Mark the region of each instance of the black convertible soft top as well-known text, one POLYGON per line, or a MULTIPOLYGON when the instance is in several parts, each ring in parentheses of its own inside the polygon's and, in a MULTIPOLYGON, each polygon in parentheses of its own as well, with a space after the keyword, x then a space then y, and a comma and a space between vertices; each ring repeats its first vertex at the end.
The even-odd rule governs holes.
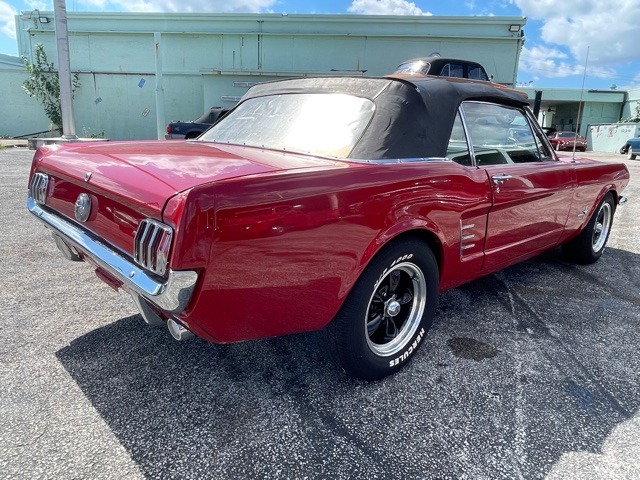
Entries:
POLYGON ((319 77, 281 80, 254 85, 243 97, 242 101, 251 98, 273 95, 303 93, 341 93, 367 98, 375 102, 376 108, 371 122, 350 154, 348 158, 373 160, 403 158, 444 157, 458 106, 465 100, 488 101, 516 107, 523 107, 528 104, 526 96, 522 93, 495 86, 488 82, 477 82, 465 80, 426 76, 405 78, 383 77, 319 77))

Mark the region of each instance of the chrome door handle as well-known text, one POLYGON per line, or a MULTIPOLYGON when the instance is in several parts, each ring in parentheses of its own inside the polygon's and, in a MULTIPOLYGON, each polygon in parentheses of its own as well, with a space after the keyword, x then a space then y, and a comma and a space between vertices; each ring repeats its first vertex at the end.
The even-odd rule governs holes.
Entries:
POLYGON ((498 186, 502 185, 505 181, 512 178, 512 175, 493 175, 492 177, 493 183, 497 186, 498 186))

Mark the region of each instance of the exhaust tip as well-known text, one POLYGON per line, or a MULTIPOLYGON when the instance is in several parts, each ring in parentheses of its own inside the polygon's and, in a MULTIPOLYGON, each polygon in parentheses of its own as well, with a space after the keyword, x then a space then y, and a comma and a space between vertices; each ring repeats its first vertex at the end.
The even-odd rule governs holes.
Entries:
POLYGON ((186 340, 196 337, 193 333, 181 324, 177 322, 172 318, 167 319, 167 326, 170 333, 173 338, 179 341, 186 340))

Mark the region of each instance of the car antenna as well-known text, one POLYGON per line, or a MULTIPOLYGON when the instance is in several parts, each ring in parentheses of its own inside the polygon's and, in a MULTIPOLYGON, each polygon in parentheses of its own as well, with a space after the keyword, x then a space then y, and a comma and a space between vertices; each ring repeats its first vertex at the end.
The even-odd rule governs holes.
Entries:
POLYGON ((575 162, 575 154, 576 150, 577 138, 579 136, 578 127, 580 125, 581 113, 583 102, 583 96, 587 67, 589 55, 590 46, 587 47, 587 52, 586 56, 584 69, 581 89, 579 105, 577 119, 575 126, 575 133, 573 149, 572 162, 575 162))

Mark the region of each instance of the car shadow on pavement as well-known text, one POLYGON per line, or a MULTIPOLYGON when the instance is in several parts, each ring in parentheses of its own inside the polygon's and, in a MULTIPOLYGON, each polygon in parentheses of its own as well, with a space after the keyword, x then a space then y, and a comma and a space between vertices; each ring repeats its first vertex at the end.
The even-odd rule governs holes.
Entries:
POLYGON ((399 478, 403 477, 540 478, 567 452, 587 451, 596 453, 615 426, 632 417, 640 404, 640 367, 638 322, 640 318, 640 255, 609 248, 602 260, 588 267, 565 263, 558 249, 443 294, 435 323, 418 357, 399 374, 379 382, 369 383, 348 379, 322 356, 317 333, 228 345, 213 345, 197 339, 181 343, 173 340, 164 329, 146 327, 138 315, 120 320, 84 335, 56 353, 58 358, 147 478, 399 478))

